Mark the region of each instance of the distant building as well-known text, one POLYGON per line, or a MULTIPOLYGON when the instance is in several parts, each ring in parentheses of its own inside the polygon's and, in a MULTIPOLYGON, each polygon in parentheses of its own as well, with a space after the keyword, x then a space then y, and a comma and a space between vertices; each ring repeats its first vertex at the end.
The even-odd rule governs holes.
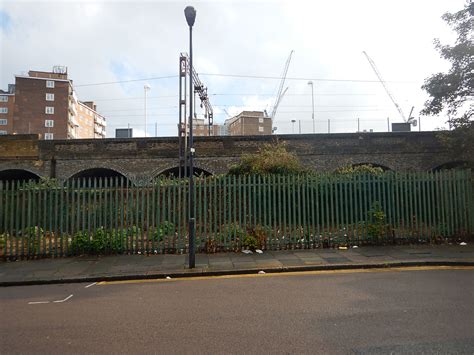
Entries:
POLYGON ((411 124, 409 123, 392 123, 392 132, 410 132, 411 130, 411 124))
POLYGON ((133 129, 131 128, 117 128, 116 131, 115 138, 133 138, 133 129))
POLYGON ((66 67, 54 67, 52 72, 29 71, 27 75, 15 75, 15 85, 9 85, 8 92, 0 91, 0 134, 39 134, 41 139, 105 138, 106 119, 98 113, 94 102, 80 102, 75 93, 72 80, 68 79, 66 67))
POLYGON ((226 130, 228 135, 234 136, 247 135, 272 135, 272 121, 270 117, 261 111, 244 111, 234 117, 230 118, 225 121, 226 130))
MULTIPOLYGON (((209 126, 208 122, 203 119, 194 119, 193 122, 193 136, 220 136, 222 132, 222 125, 214 124, 209 128, 209 126)), ((188 123, 188 127, 187 131, 189 131, 189 125, 188 123)))

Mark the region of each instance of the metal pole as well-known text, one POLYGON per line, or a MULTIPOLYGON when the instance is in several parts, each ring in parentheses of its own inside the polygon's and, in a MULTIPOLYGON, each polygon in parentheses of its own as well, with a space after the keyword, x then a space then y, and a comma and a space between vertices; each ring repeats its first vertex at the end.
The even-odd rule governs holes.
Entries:
POLYGON ((313 84, 311 84, 312 92, 312 112, 313 128, 313 133, 317 133, 315 131, 315 124, 314 107, 314 93, 313 84))
POLYGON ((190 127, 189 136, 189 202, 189 268, 195 268, 195 228, 194 205, 194 184, 193 177, 194 173, 193 166, 193 155, 194 153, 193 142, 193 79, 192 75, 193 67, 192 35, 192 26, 189 26, 190 46, 190 57, 189 80, 190 84, 189 91, 190 108, 189 123, 190 127))
POLYGON ((328 119, 328 133, 330 133, 330 119, 328 119))
POLYGON ((357 132, 360 132, 360 118, 357 118, 357 132))
POLYGON ((388 116, 387 118, 387 129, 389 133, 390 131, 390 121, 388 116))
POLYGON ((299 122, 299 134, 301 134, 301 120, 297 121, 299 122))
POLYGON ((145 137, 147 137, 147 87, 145 84, 144 89, 144 100, 145 118, 145 137))

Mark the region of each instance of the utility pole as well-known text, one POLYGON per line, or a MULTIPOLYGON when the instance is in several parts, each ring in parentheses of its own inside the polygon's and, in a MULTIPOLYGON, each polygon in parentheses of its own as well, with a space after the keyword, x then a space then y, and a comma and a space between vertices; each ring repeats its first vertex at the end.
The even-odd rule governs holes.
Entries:
POLYGON ((145 130, 145 137, 147 137, 147 93, 151 88, 149 84, 145 84, 144 87, 144 110, 145 130))
POLYGON ((315 124, 314 107, 314 85, 312 81, 309 81, 308 84, 309 85, 311 86, 312 96, 312 113, 313 129, 313 133, 317 133, 315 131, 315 124))

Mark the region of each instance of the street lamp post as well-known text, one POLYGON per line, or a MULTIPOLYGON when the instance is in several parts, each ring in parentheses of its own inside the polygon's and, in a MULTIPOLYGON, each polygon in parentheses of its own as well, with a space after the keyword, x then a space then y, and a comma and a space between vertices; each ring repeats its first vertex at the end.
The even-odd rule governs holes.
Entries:
POLYGON ((196 16, 196 10, 191 6, 187 6, 184 11, 187 23, 189 27, 189 84, 189 100, 190 104, 189 125, 189 225, 188 223, 189 231, 189 268, 195 268, 195 228, 194 205, 194 184, 193 177, 194 173, 193 164, 193 156, 194 152, 193 143, 193 81, 192 73, 193 69, 192 34, 192 28, 194 24, 196 16))
POLYGON ((145 129, 145 137, 147 137, 147 93, 151 88, 152 87, 148 84, 145 84, 144 87, 144 109, 145 129))
POLYGON ((294 134, 294 125, 296 121, 297 120, 292 119, 291 121, 292 125, 292 134, 294 134))
POLYGON ((314 90, 313 86, 314 86, 312 81, 309 81, 308 84, 309 85, 311 86, 312 94, 312 113, 313 129, 313 133, 315 133, 315 125, 314 108, 314 90))

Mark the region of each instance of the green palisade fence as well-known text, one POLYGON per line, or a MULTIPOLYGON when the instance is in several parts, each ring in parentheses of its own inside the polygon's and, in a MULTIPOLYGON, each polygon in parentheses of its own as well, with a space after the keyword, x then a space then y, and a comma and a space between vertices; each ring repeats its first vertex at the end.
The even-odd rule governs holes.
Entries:
MULTIPOLYGON (((196 178, 195 198, 196 232, 196 249, 203 252, 234 251, 241 249, 247 236, 254 236, 261 248, 270 250, 327 247, 344 244, 431 242, 441 238, 472 235, 474 228, 474 204, 472 175, 470 171, 452 170, 433 173, 385 173, 381 175, 337 175, 331 174, 288 176, 279 175, 259 176, 224 176, 196 178)), ((188 209, 188 180, 160 178, 147 186, 138 187, 123 178, 72 179, 57 185, 28 182, 0 182, 0 256, 4 259, 59 257, 91 253, 110 254, 186 253, 188 249, 187 213, 188 209)))

